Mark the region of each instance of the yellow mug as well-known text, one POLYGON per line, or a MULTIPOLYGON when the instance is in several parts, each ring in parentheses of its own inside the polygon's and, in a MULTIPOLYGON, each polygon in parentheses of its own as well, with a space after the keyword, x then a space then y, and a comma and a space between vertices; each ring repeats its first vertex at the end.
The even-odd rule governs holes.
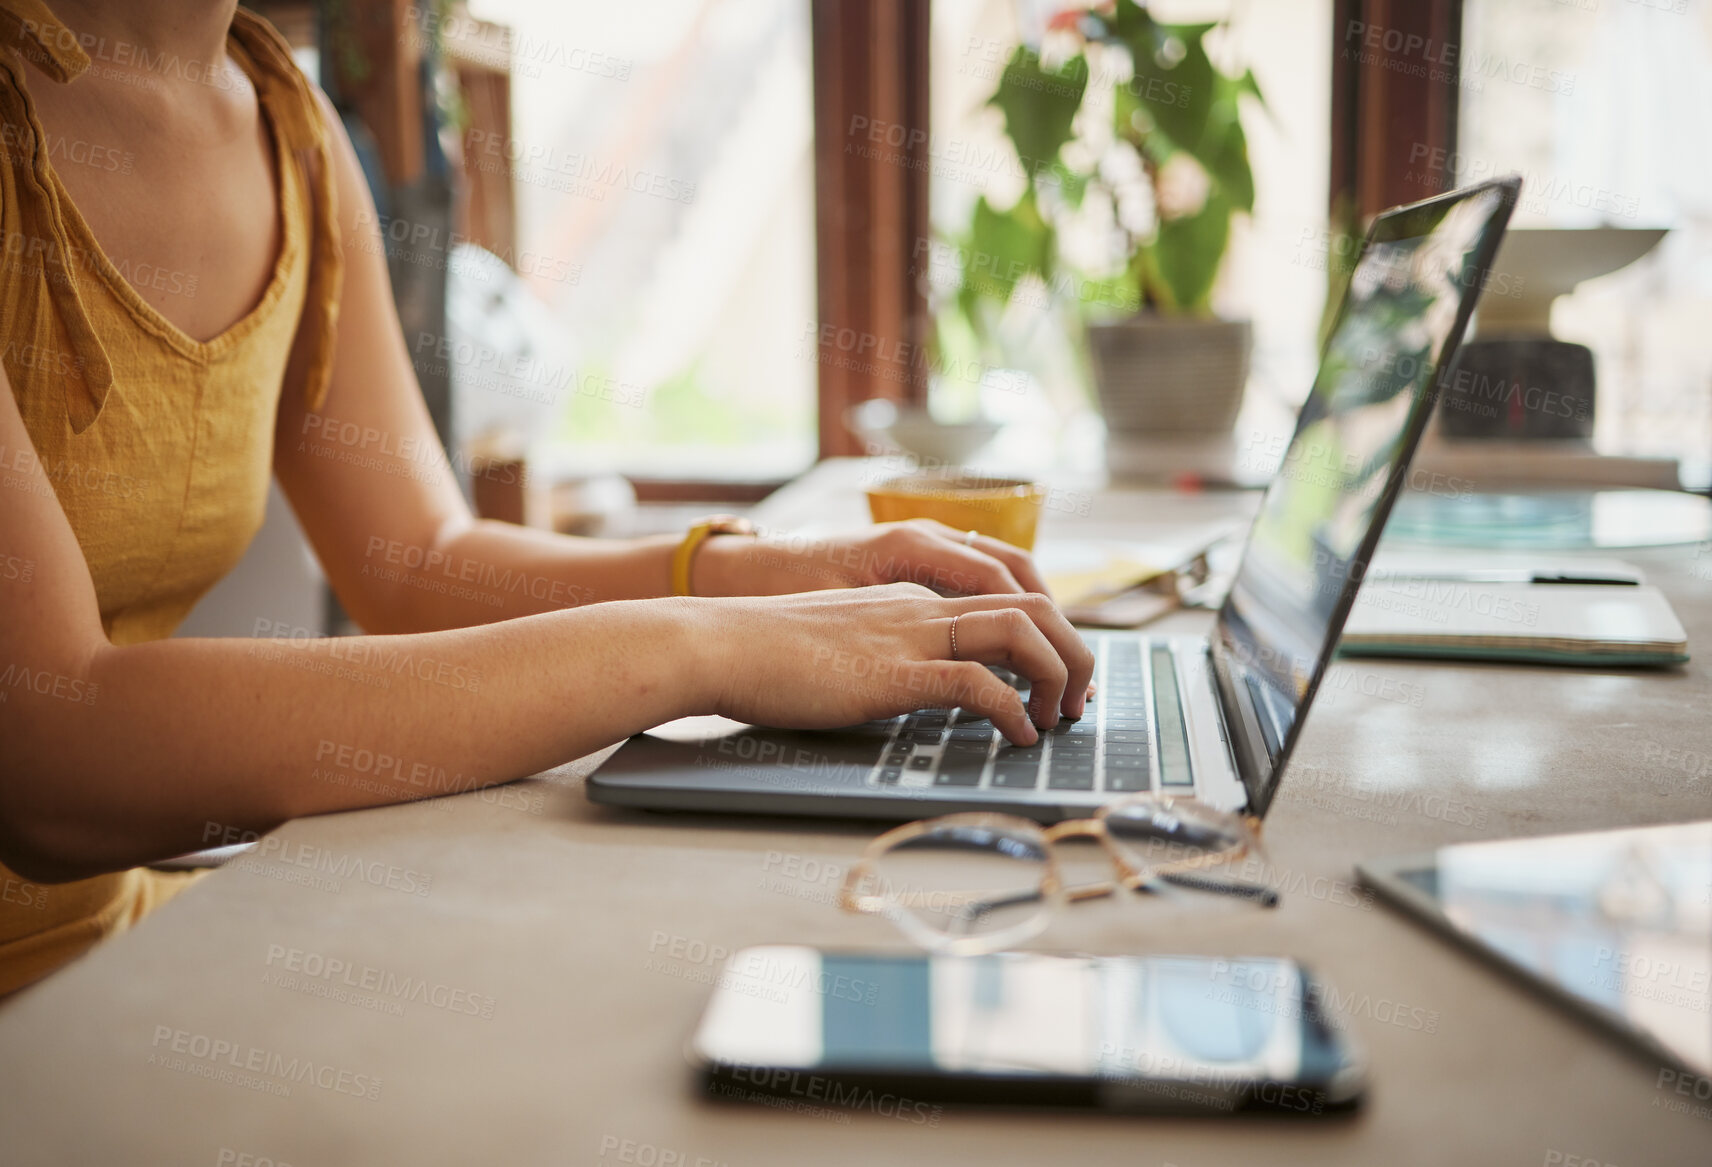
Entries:
POLYGON ((873 521, 886 522, 920 518, 936 520, 958 530, 973 530, 1027 550, 1032 549, 1048 489, 1042 484, 1020 479, 991 478, 960 474, 915 474, 888 480, 866 491, 873 521))

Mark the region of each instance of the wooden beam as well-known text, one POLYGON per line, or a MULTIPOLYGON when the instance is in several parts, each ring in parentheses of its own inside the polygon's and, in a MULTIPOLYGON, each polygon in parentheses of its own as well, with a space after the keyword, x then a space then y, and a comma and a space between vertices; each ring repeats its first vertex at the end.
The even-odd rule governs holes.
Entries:
POLYGON ((843 425, 845 410, 873 396, 918 403, 926 398, 930 321, 924 287, 909 273, 915 240, 928 237, 929 95, 928 87, 929 5, 921 0, 814 0, 812 11, 816 180, 817 285, 820 455, 826 457, 862 452, 861 441, 843 425))
POLYGON ((759 502, 786 484, 788 479, 735 480, 725 481, 697 479, 656 479, 628 476, 640 503, 679 502, 750 504, 759 502))
POLYGON ((507 27, 460 14, 458 20, 449 23, 441 45, 445 60, 455 72, 468 118, 463 130, 462 178, 458 211, 458 235, 494 253, 516 268, 516 212, 515 185, 510 165, 497 165, 488 144, 511 142, 511 38, 507 27))
POLYGON ((1334 0, 1331 111, 1332 115, 1330 196, 1334 215, 1352 210, 1362 220, 1388 207, 1425 198, 1452 188, 1456 177, 1450 162, 1456 150, 1461 48, 1462 0, 1334 0))
POLYGON ((323 9, 329 51, 322 70, 336 96, 354 110, 375 139, 389 184, 395 188, 411 183, 422 174, 425 164, 423 90, 421 71, 426 36, 415 20, 422 10, 417 0, 328 0, 323 9))

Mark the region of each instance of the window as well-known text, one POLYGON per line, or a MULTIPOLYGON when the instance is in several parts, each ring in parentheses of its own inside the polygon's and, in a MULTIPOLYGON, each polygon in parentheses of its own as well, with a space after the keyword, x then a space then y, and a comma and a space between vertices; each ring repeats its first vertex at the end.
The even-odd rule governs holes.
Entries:
POLYGON ((576 391, 560 395, 531 460, 585 472, 619 470, 647 477, 752 479, 793 474, 814 460, 816 413, 813 147, 808 6, 797 0, 640 0, 619 4, 563 3, 558 0, 472 0, 470 15, 509 27, 513 121, 509 139, 474 143, 477 164, 507 167, 517 192, 517 256, 543 260, 517 264, 548 311, 575 377, 576 391))
POLYGON ((1587 281, 1553 306, 1553 335, 1590 346, 1596 361, 1595 447, 1606 453, 1669 455, 1681 458, 1685 485, 1706 485, 1712 445, 1712 245, 1712 161, 1704 147, 1712 128, 1712 4, 1705 0, 1468 0, 1464 18, 1462 117, 1456 170, 1464 180, 1518 171, 1526 184, 1512 227, 1668 227, 1669 232, 1653 251, 1622 271, 1587 281))

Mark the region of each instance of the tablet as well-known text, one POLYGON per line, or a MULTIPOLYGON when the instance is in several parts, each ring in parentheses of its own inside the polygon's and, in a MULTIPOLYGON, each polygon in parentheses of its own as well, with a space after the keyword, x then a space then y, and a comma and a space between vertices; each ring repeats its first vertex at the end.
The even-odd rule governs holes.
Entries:
POLYGON ((1457 845, 1421 855, 1372 862, 1358 867, 1360 878, 1384 898, 1517 973, 1558 1000, 1608 1026, 1655 1056, 1703 1077, 1712 1076, 1712 821, 1457 845))

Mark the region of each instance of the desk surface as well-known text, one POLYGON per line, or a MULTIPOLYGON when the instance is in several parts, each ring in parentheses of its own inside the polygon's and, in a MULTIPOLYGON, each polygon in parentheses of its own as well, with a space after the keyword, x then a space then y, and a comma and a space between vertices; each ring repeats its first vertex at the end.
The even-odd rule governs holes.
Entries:
MULTIPOLYGON (((694 1097, 681 1047, 707 996, 714 951, 767 942, 904 947, 887 923, 842 915, 829 904, 837 875, 871 831, 864 826, 615 812, 588 805, 579 786, 597 757, 512 786, 449 799, 294 822, 127 934, 0 1010, 0 1138, 6 1163, 509 1164, 1027 1163, 1060 1162, 1070 1139, 1080 1161, 1117 1163, 1556 1163, 1575 1155, 1614 1165, 1707 1162, 1712 1156, 1712 1120, 1659 1083, 1659 1068, 1371 901, 1352 881, 1356 861, 1456 841, 1709 817, 1712 788, 1692 763, 1712 756, 1712 609, 1707 556, 1684 547, 1631 554, 1669 594, 1701 655, 1683 670, 1656 673, 1349 661, 1335 667, 1268 824, 1267 878, 1284 891, 1275 913, 1190 912, 1132 901, 1083 904, 1056 923, 1041 945, 1103 953, 1289 954, 1311 962, 1338 989, 1374 1072, 1370 1105, 1351 1121, 1199 1120, 942 1112, 930 1126, 870 1113, 811 1114, 707 1105, 694 1097)), ((1221 517, 1252 506, 1244 496, 1098 498, 1048 514, 1047 532, 1095 529, 1122 516, 1221 517)), ((836 467, 768 508, 776 517, 817 513, 811 492, 839 480, 836 467)), ((1183 613, 1161 627, 1195 632, 1207 617, 1183 613)))

